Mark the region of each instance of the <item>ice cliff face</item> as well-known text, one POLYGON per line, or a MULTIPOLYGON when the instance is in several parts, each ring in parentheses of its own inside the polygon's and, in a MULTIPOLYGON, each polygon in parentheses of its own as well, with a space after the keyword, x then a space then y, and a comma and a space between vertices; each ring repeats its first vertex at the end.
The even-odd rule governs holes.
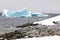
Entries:
POLYGON ((10 11, 6 9, 3 9, 3 13, 2 16, 9 17, 34 17, 32 16, 43 17, 48 16, 47 14, 37 13, 39 12, 33 13, 27 9, 16 10, 14 11, 10 11))

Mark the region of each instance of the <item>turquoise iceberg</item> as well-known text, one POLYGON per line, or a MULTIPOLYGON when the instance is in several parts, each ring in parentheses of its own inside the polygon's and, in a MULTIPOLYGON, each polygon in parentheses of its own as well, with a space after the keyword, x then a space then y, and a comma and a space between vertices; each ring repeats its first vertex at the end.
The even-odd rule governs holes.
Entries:
POLYGON ((10 17, 31 17, 31 12, 27 9, 18 10, 14 11, 9 11, 5 9, 4 10, 3 16, 10 17))
POLYGON ((10 11, 6 9, 4 9, 4 11, 2 15, 2 16, 9 17, 48 17, 49 15, 37 12, 33 13, 31 12, 27 9, 18 10, 10 11))
POLYGON ((32 12, 32 16, 43 17, 48 17, 49 15, 37 12, 33 13, 32 12))

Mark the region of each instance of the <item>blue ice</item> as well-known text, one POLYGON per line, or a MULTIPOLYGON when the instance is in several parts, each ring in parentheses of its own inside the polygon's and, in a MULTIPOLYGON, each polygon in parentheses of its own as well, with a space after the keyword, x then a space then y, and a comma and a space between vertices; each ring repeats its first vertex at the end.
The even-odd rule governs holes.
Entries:
POLYGON ((19 10, 13 11, 9 11, 5 9, 4 8, 3 16, 10 17, 31 17, 31 12, 27 9, 19 10))
POLYGON ((2 16, 9 17, 33 17, 34 16, 39 17, 43 17, 47 16, 48 18, 49 15, 37 12, 33 13, 27 9, 18 10, 10 11, 6 9, 5 8, 2 16))

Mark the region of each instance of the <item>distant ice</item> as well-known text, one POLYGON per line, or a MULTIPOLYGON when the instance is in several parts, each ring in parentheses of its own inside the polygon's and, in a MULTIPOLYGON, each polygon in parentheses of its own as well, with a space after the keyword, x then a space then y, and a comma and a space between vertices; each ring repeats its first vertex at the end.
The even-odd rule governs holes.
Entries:
POLYGON ((43 17, 48 17, 49 15, 37 12, 33 13, 32 12, 32 16, 43 17))
POLYGON ((2 16, 11 17, 31 17, 31 12, 27 9, 18 10, 14 11, 10 11, 6 9, 5 8, 2 16))
POLYGON ((3 13, 2 16, 9 17, 31 17, 35 16, 39 17, 43 17, 47 16, 48 18, 49 15, 37 12, 33 13, 27 9, 23 9, 19 10, 11 11, 7 9, 3 9, 3 13))

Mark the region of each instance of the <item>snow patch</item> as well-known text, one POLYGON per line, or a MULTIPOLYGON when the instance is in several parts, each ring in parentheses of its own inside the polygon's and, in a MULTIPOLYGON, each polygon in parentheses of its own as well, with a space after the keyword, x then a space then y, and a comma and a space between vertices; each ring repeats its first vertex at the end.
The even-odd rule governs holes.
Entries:
POLYGON ((48 25, 56 25, 52 22, 55 21, 60 21, 60 15, 47 19, 41 21, 35 22, 32 24, 37 24, 48 25))
POLYGON ((15 39, 18 40, 60 40, 60 36, 48 36, 44 37, 32 38, 20 39, 15 39))

